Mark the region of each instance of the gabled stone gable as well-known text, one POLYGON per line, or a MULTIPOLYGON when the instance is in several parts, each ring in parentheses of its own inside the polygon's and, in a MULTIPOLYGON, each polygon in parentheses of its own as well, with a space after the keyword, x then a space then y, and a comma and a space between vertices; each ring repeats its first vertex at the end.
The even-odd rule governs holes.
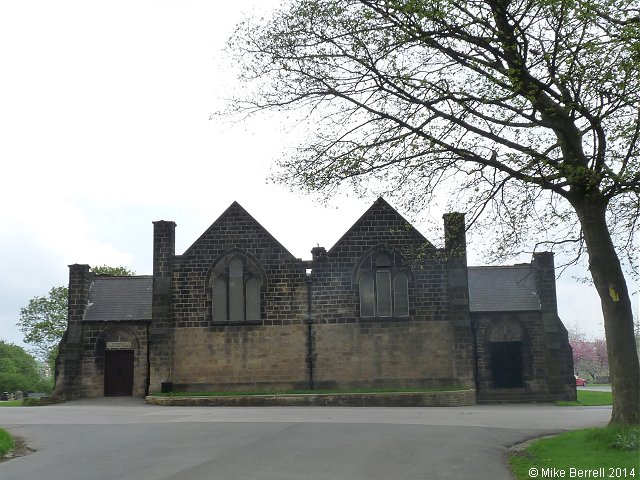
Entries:
POLYGON ((201 391, 226 389, 301 388, 307 386, 306 347, 307 290, 304 264, 287 250, 238 203, 234 202, 183 255, 174 257, 172 283, 173 362, 172 380, 176 389, 201 391), (221 321, 213 317, 212 280, 227 258, 240 257, 249 262, 261 281, 260 298, 260 318, 237 321, 221 321))
POLYGON ((264 283, 262 287, 262 314, 260 323, 271 324, 301 322, 306 311, 305 294, 306 296, 305 271, 302 261, 297 259, 235 201, 200 237, 184 254, 174 258, 173 267, 173 315, 174 327, 207 327, 216 326, 211 317, 211 301, 207 294, 210 273, 215 264, 227 255, 236 253, 245 256, 257 265, 264 272, 264 283))
POLYGON ((357 282, 357 270, 360 263, 377 250, 384 250, 394 255, 394 260, 402 264, 411 272, 409 282, 410 316, 412 320, 446 320, 447 303, 446 280, 446 265, 436 248, 383 199, 379 198, 354 224, 327 253, 322 255, 313 262, 313 287, 314 321, 318 323, 347 323, 359 321, 359 302, 357 282))
POLYGON ((180 257, 187 258, 199 255, 210 255, 212 245, 217 252, 237 248, 244 243, 249 248, 270 249, 271 253, 275 253, 283 257, 288 256, 290 260, 295 260, 294 256, 269 232, 242 207, 238 202, 234 201, 180 257))
POLYGON ((331 248, 328 253, 332 255, 340 255, 341 251, 361 249, 365 247, 375 247, 377 242, 388 242, 392 246, 407 253, 425 252, 434 250, 433 245, 385 200, 381 196, 373 204, 345 233, 331 248), (412 246, 416 251, 408 250, 412 246))
POLYGON ((448 262, 446 253, 437 249, 381 197, 354 224, 327 253, 315 248, 312 266, 313 358, 314 384, 319 388, 350 388, 386 386, 400 387, 473 386, 472 346, 469 327, 462 331, 451 323, 448 290, 448 262), (390 259, 390 272, 403 272, 408 278, 409 315, 364 316, 360 310, 359 270, 374 270, 374 257, 381 252, 390 259))

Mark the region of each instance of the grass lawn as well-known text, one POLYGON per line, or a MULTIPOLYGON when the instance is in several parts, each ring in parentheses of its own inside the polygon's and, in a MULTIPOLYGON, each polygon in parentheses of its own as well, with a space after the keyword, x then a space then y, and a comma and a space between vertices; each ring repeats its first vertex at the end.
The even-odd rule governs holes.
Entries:
POLYGON ((523 451, 510 457, 509 464, 517 479, 522 480, 526 479, 550 477, 549 472, 556 472, 555 477, 570 478, 638 478, 640 474, 640 426, 633 427, 613 427, 597 428, 568 432, 552 437, 534 441, 523 451), (578 470, 584 473, 579 474, 578 470))
POLYGON ((181 392, 161 393, 157 392, 152 394, 154 396, 240 396, 263 395, 284 395, 307 394, 347 394, 370 393, 422 393, 427 392, 450 391, 464 390, 464 388, 456 387, 436 387, 432 388, 367 388, 342 390, 338 389, 316 390, 292 390, 270 391, 231 391, 209 392, 181 392))
POLYGON ((22 405, 22 400, 11 400, 7 401, 1 401, 0 403, 0 407, 23 406, 22 405))
POLYGON ((577 390, 577 401, 556 401, 555 404, 562 406, 603 406, 612 405, 612 392, 606 392, 582 390, 577 390))
POLYGON ((10 450, 13 446, 13 439, 6 430, 0 429, 0 457, 1 457, 10 450))

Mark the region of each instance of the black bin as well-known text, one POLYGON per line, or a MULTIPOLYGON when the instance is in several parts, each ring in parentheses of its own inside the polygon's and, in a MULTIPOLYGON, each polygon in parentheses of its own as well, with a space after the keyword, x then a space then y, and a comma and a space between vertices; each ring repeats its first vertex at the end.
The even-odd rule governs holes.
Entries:
POLYGON ((173 388, 173 383, 171 382, 162 382, 161 385, 161 393, 168 393, 172 392, 173 388))

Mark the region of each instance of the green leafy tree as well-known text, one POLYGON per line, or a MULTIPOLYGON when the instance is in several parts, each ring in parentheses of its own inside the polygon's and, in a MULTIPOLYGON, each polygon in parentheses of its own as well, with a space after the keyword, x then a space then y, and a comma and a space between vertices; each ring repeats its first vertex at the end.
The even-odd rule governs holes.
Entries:
POLYGON ((112 267, 105 265, 93 267, 90 269, 97 275, 122 276, 131 276, 135 275, 135 271, 129 269, 123 266, 112 267))
POLYGON ((23 391, 42 391, 49 392, 52 387, 51 382, 42 378, 36 359, 28 353, 21 347, 0 340, 0 391, 14 392, 18 390, 23 391))
MULTIPOLYGON (((53 368, 57 354, 57 349, 67 326, 68 304, 68 289, 65 285, 61 287, 53 287, 47 296, 35 297, 30 300, 27 306, 21 309, 18 326, 25 335, 24 341, 33 346, 35 354, 53 368)), ((135 275, 135 272, 122 266, 112 267, 105 265, 91 268, 96 275, 128 276, 135 275)))
POLYGON ((36 356, 52 366, 57 354, 57 347, 67 327, 67 317, 68 287, 53 287, 46 296, 33 297, 25 308, 21 308, 18 326, 24 334, 24 342, 33 346, 33 350, 36 356))
POLYGON ((251 86, 234 99, 227 114, 245 115, 266 110, 285 111, 308 122, 310 130, 296 152, 282 159, 276 179, 304 190, 330 195, 345 183, 361 193, 373 191, 396 197, 402 206, 420 211, 439 198, 450 198, 452 207, 466 211, 469 225, 497 238, 485 239, 496 259, 538 246, 587 254, 591 276, 600 298, 604 317, 614 400, 612 423, 640 424, 640 369, 634 336, 631 304, 622 265, 636 265, 633 238, 640 215, 640 2, 636 0, 483 0, 456 2, 444 0, 294 0, 265 20, 250 19, 240 24, 230 42, 230 51, 241 70, 239 78, 251 86))

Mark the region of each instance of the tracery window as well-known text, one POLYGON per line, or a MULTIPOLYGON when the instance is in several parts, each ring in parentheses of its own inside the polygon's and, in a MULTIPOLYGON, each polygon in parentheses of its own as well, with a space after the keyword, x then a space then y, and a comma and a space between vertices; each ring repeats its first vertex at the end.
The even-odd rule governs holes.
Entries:
POLYGON ((246 256, 238 254, 232 254, 219 261, 211 274, 211 306, 212 318, 214 322, 241 322, 247 320, 259 320, 261 316, 261 298, 262 278, 258 266, 246 256))
POLYGON ((361 263, 358 273, 358 284, 360 300, 360 317, 401 317, 409 315, 409 301, 408 288, 409 280, 401 261, 396 255, 389 254, 384 251, 377 251, 361 263))

